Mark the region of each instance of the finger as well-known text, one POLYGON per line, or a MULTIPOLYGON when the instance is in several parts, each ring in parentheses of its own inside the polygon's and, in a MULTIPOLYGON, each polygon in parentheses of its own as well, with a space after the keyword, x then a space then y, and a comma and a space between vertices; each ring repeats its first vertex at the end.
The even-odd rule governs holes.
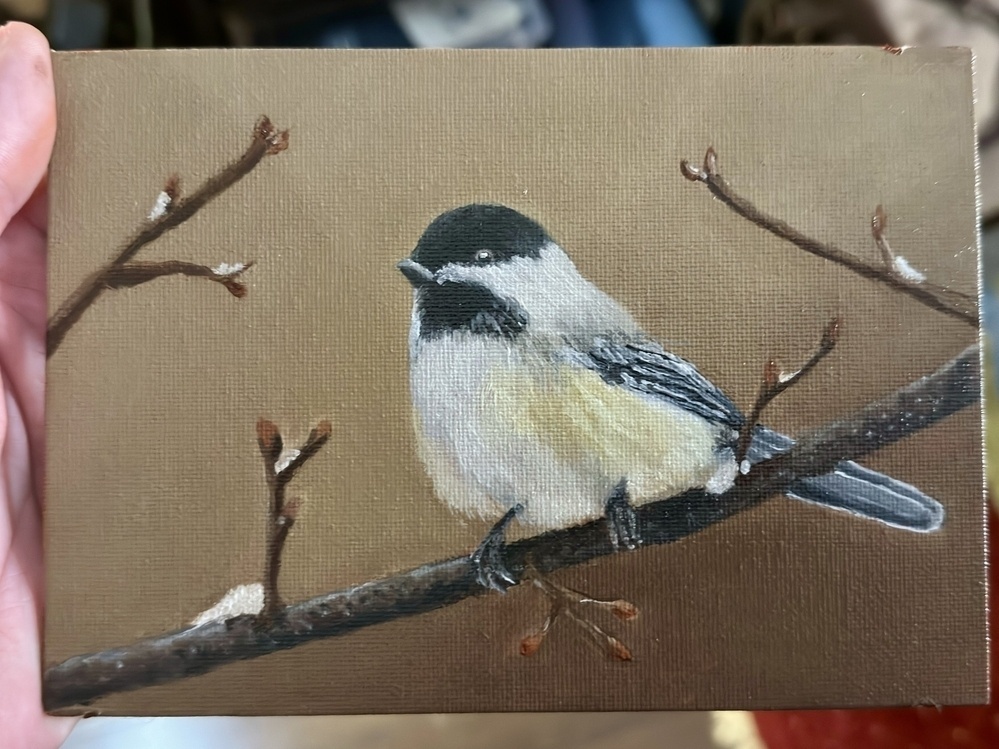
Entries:
POLYGON ((46 175, 43 178, 21 211, 21 215, 33 229, 43 235, 47 233, 48 217, 48 180, 46 175))
POLYGON ((17 22, 0 27, 0 233, 29 199, 44 176, 51 153, 55 132, 55 105, 49 46, 45 37, 32 26, 17 22))

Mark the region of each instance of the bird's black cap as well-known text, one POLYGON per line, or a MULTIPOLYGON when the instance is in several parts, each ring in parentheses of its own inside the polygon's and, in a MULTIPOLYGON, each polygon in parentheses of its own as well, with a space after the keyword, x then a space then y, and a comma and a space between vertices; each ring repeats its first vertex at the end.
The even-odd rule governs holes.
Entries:
POLYGON ((409 258, 433 273, 449 263, 473 265, 506 261, 518 257, 539 257, 541 248, 552 240, 540 224, 515 210, 499 204, 470 204, 445 212, 432 221, 421 237, 409 258), (481 250, 489 250, 488 256, 482 258, 481 250))

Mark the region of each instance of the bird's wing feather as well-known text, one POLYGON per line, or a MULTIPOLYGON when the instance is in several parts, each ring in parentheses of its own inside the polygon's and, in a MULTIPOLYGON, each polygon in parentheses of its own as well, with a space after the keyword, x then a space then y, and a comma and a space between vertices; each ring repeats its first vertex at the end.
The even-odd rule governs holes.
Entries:
POLYGON ((651 342, 614 342, 597 338, 585 347, 570 347, 565 354, 565 358, 599 374, 604 381, 668 403, 715 423, 737 429, 743 425, 744 417, 734 403, 716 386, 699 372, 691 363, 651 342))

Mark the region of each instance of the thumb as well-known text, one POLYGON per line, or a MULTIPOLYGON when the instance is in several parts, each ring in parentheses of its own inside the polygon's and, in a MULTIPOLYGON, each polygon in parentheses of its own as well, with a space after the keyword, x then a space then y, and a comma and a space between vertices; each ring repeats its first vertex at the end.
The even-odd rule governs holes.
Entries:
POLYGON ((10 220, 25 204, 45 175, 55 135, 55 104, 49 45, 43 34, 30 25, 14 22, 0 27, 0 233, 5 229, 10 220))

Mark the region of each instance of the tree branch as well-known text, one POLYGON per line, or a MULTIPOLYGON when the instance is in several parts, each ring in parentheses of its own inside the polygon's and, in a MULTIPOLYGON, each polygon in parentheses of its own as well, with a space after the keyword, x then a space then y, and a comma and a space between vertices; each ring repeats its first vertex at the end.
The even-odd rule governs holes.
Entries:
POLYGON ((624 661, 632 660, 631 650, 619 639, 592 621, 584 608, 602 610, 612 614, 621 621, 631 621, 639 615, 639 608, 628 601, 621 599, 610 600, 596 599, 560 584, 541 575, 529 568, 528 573, 533 584, 549 599, 550 605, 549 611, 540 628, 522 639, 519 648, 522 655, 529 657, 535 654, 560 617, 573 624, 613 659, 624 661))
MULTIPOLYGON (((46 670, 44 681, 44 703, 49 712, 86 704, 111 693, 137 689, 211 671, 224 664, 257 657, 324 638, 342 636, 357 629, 435 610, 484 593, 466 556, 460 556, 293 604, 266 630, 257 626, 257 617, 247 616, 191 627, 102 652, 76 656, 46 670)), ((911 435, 980 400, 979 348, 975 344, 937 371, 801 438, 791 450, 759 464, 748 474, 738 478, 734 488, 719 497, 696 490, 643 506, 638 510, 645 546, 677 542, 757 505, 770 496, 781 492, 797 479, 826 473, 842 460, 855 459, 911 435)), ((521 581, 529 568, 544 574, 615 553, 603 520, 527 538, 507 546, 507 567, 521 581)))
POLYGON ((243 272, 252 267, 253 262, 241 263, 230 266, 224 264, 214 268, 202 265, 180 261, 146 262, 135 261, 121 265, 114 265, 99 272, 101 281, 107 289, 118 289, 132 287, 166 276, 177 275, 204 278, 224 286, 234 297, 243 298, 246 294, 247 288, 239 279, 243 272))
POLYGON ((303 446, 295 451, 284 461, 281 456, 283 440, 276 425, 265 419, 259 419, 257 426, 258 444, 264 463, 270 497, 267 531, 265 572, 263 580, 264 605, 257 623, 258 628, 266 628, 273 623, 285 607, 279 592, 278 581, 284 544, 290 531, 296 520, 299 504, 294 500, 286 501, 286 488, 300 468, 322 448, 330 437, 332 430, 330 422, 324 421, 312 430, 303 446))
MULTIPOLYGON (((831 244, 821 242, 805 235, 785 222, 762 211, 735 191, 719 173, 716 153, 713 148, 708 148, 702 167, 698 169, 685 160, 680 163, 681 172, 688 180, 705 184, 709 191, 736 213, 807 252, 839 264, 866 278, 880 282, 936 310, 976 327, 979 323, 978 300, 973 297, 925 280, 916 281, 897 272, 896 266, 874 265, 831 244)), ((882 209, 874 214, 882 217, 880 230, 876 220, 872 227, 877 242, 879 231, 883 231, 884 215, 882 209)))
MULTIPOLYGON (((58 309, 50 319, 47 326, 47 357, 53 355, 69 331, 106 289, 133 285, 137 283, 120 283, 120 272, 142 248, 188 220, 212 200, 252 171, 265 156, 279 153, 288 147, 288 131, 278 131, 267 117, 263 115, 254 127, 252 142, 242 156, 208 179, 191 196, 179 199, 179 182, 176 176, 169 178, 146 224, 121 248, 113 259, 83 282, 58 309), (120 285, 114 285, 117 277, 120 285)), ((132 270, 141 277, 142 272, 133 265, 132 270)), ((201 275, 195 272, 184 275, 201 275)))
POLYGON ((840 318, 834 318, 827 326, 823 333, 819 346, 809 360, 797 370, 791 373, 783 373, 776 362, 771 359, 765 365, 758 395, 750 416, 746 421, 740 433, 736 451, 736 461, 741 464, 749 449, 755 428, 767 406, 782 393, 797 383, 813 369, 835 348, 842 324, 840 318))

